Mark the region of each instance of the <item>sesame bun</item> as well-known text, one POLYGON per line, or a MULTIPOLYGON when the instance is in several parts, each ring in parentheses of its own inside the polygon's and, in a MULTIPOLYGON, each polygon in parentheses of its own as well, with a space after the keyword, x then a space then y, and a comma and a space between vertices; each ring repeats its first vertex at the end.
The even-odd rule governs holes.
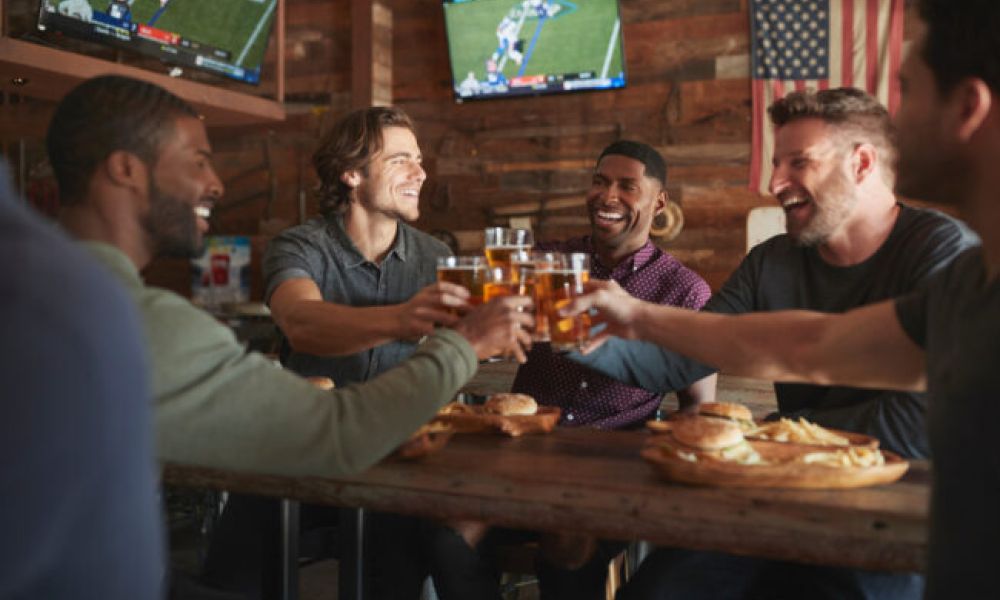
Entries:
POLYGON ((753 417, 751 411, 745 406, 741 404, 722 402, 710 402, 702 403, 698 408, 698 414, 705 416, 719 417, 753 422, 753 417))
POLYGON ((538 407, 535 399, 530 396, 525 394, 505 393, 491 395, 484 404, 483 408, 485 412, 504 416, 525 415, 532 415, 536 414, 538 407))
POLYGON ((695 416, 676 420, 672 429, 673 437, 682 444, 700 450, 715 450, 728 447, 739 443, 744 440, 741 428, 734 422, 728 420, 695 416))

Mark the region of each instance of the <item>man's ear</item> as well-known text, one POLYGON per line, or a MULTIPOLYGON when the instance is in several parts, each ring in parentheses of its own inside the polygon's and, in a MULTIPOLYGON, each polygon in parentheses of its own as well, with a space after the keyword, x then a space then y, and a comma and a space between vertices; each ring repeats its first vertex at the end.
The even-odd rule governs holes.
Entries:
POLYGON ((352 189, 358 188, 362 180, 362 176, 360 171, 355 169, 343 172, 340 177, 340 180, 346 185, 352 189))
POLYGON ((108 155, 103 164, 103 168, 109 181, 115 185, 140 190, 146 190, 149 174, 149 170, 146 164, 136 155, 130 152, 122 150, 117 150, 108 155))
POLYGON ((867 143, 861 143, 856 147, 851 155, 851 170, 855 183, 861 183, 874 171, 878 160, 878 152, 874 145, 867 143))
POLYGON ((988 117, 992 107, 992 92, 987 84, 981 79, 969 77, 961 81, 953 91, 951 100, 957 103, 958 112, 956 133, 960 142, 968 142, 979 130, 988 117))
POLYGON ((654 199, 653 210, 653 215, 655 216, 661 213, 665 210, 666 205, 669 200, 669 196, 666 188, 661 188, 654 199))

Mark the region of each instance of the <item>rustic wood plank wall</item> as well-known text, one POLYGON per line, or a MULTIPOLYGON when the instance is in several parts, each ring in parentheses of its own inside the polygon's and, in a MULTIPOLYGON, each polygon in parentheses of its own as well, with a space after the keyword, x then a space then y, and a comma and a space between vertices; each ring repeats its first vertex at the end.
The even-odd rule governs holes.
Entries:
MULTIPOLYGON (((442 9, 438 0, 385 0, 393 15, 393 98, 415 118, 429 178, 422 193, 421 229, 454 232, 464 251, 477 250, 483 226, 501 223, 513 215, 530 214, 539 239, 567 237, 588 230, 581 203, 597 153, 607 144, 619 138, 639 139, 658 147, 669 161, 669 195, 684 208, 685 228, 675 240, 659 242, 718 288, 744 255, 746 213, 751 207, 771 205, 772 200, 747 190, 750 134, 750 89, 748 75, 749 20, 746 0, 620 0, 628 84, 624 90, 455 104, 453 100, 442 9)), ((227 185, 227 197, 213 224, 215 233, 254 235, 258 250, 271 234, 316 212, 310 157, 321 127, 350 107, 351 57, 351 0, 286 0, 286 96, 290 119, 280 127, 211 130, 217 166, 227 185)), ((165 262, 150 271, 151 280, 185 293, 189 285, 185 263, 165 262)), ((274 37, 265 60, 265 79, 258 89, 193 72, 188 75, 227 87, 264 94, 273 93, 274 37)), ((33 24, 35 0, 6 0, 14 34, 23 34, 33 24)), ((76 44, 85 52, 108 56, 115 54, 96 45, 76 44)), ((255 273, 254 292, 260 294, 259 276, 255 273)), ((163 70, 163 65, 146 61, 149 68, 163 70)), ((130 63, 146 60, 125 56, 130 63)))
POLYGON ((476 231, 490 224, 500 224, 513 213, 530 211, 537 238, 557 238, 587 232, 587 221, 581 204, 596 156, 605 145, 619 138, 637 139, 658 147, 668 160, 670 197, 684 208, 685 226, 678 238, 662 244, 718 288, 742 257, 745 243, 744 220, 748 209, 771 202, 747 190, 750 130, 750 90, 748 76, 748 18, 745 0, 621 0, 621 8, 628 86, 623 90, 532 98, 493 100, 456 104, 452 99, 443 14, 434 2, 393 1, 397 53, 395 57, 395 102, 416 118, 429 175, 420 224, 424 229, 454 231, 463 247, 479 243, 476 231), (542 210, 505 210, 511 206, 542 210))

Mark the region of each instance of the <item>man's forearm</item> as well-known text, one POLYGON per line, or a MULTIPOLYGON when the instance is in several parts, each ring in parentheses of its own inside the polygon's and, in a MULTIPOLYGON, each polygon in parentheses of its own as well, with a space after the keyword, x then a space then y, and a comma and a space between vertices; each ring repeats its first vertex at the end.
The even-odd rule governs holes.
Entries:
POLYGON ((366 307, 355 307, 330 303, 319 300, 301 300, 275 320, 295 351, 320 356, 337 356, 354 354, 394 340, 398 335, 398 305, 366 307))
POLYGON ((826 385, 837 384, 915 390, 922 389, 925 377, 923 353, 902 331, 889 301, 840 315, 803 311, 784 311, 733 316, 686 310, 643 303, 637 309, 632 326, 641 338, 666 347, 731 374, 778 381, 810 382, 826 385))
POLYGON ((584 355, 574 352, 567 355, 571 360, 578 362, 594 370, 632 386, 659 393, 667 393, 680 390, 713 373, 714 369, 653 343, 639 340, 626 340, 619 338, 611 338, 593 353, 584 355))

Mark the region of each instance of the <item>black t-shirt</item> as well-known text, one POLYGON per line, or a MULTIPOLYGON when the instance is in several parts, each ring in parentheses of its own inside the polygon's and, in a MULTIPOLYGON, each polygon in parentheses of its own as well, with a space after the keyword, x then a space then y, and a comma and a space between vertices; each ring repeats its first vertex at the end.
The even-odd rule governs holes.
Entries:
POLYGON ((922 291, 897 300, 897 316, 906 333, 926 350, 930 402, 928 421, 934 459, 930 546, 927 598, 988 598, 997 596, 997 570, 1000 565, 1000 454, 997 444, 1000 420, 1000 278, 988 282, 980 248, 965 252, 922 291))
MULTIPOLYGON (((913 291, 978 239, 965 226, 938 211, 902 206, 890 236, 876 252, 864 262, 848 267, 834 267, 821 258, 816 248, 800 247, 788 235, 779 235, 755 247, 705 307, 705 311, 734 314, 791 309, 803 309, 835 313, 899 296, 913 291)), ((825 426, 865 433, 879 438, 884 447, 910 457, 926 457, 929 453, 925 424, 926 400, 922 394, 832 386, 776 383, 775 387, 779 410, 783 416, 801 416, 825 426)), ((680 388, 706 374, 708 369, 652 344, 616 341, 593 355, 578 359, 601 371, 649 389, 667 391, 680 388)))

